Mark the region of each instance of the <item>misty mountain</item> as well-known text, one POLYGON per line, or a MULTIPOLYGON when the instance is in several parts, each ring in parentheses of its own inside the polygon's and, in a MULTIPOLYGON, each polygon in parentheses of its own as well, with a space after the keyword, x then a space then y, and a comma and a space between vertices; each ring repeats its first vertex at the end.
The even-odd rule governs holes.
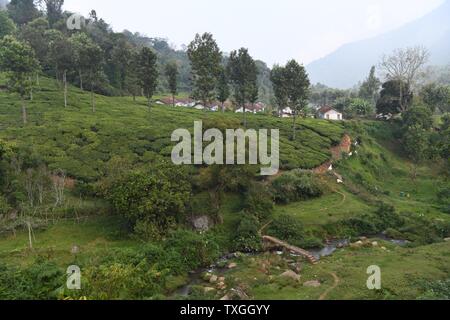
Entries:
POLYGON ((0 0, 0 10, 3 9, 5 9, 7 4, 8 4, 9 1, 7 0, 0 0))
POLYGON ((430 61, 430 65, 444 65, 450 63, 450 0, 447 0, 444 4, 425 16, 417 20, 407 24, 400 28, 382 35, 373 38, 344 45, 333 53, 308 65, 307 68, 313 83, 319 82, 331 87, 342 88, 350 88, 366 78, 371 67, 378 64, 383 54, 388 54, 397 48, 402 48, 411 46, 422 45, 429 49, 431 54, 430 61))

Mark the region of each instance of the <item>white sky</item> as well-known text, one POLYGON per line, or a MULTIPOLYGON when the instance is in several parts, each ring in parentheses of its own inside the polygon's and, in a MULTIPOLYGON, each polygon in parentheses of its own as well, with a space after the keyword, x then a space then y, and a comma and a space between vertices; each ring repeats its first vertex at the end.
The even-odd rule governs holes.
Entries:
POLYGON ((391 30, 428 13, 445 1, 443 0, 157 0, 129 0, 125 1, 115 0, 66 0, 64 9, 87 16, 92 9, 96 10, 98 15, 112 25, 115 32, 126 29, 153 37, 169 38, 170 43, 179 47, 183 44, 188 44, 194 37, 195 33, 212 32, 224 53, 242 47, 247 47, 255 58, 265 61, 270 66, 274 63, 283 63, 292 58, 306 64, 332 52, 343 44, 370 37, 391 30))

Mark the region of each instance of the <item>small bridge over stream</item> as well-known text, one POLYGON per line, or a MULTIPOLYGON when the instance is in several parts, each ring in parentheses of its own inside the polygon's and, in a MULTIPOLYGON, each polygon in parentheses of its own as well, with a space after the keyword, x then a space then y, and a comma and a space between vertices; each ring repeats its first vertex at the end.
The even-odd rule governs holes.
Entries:
POLYGON ((318 260, 309 252, 300 248, 290 245, 287 243, 283 241, 273 237, 269 236, 262 236, 265 248, 276 247, 285 249, 285 250, 294 254, 299 255, 307 259, 310 263, 314 265, 318 263, 318 260))

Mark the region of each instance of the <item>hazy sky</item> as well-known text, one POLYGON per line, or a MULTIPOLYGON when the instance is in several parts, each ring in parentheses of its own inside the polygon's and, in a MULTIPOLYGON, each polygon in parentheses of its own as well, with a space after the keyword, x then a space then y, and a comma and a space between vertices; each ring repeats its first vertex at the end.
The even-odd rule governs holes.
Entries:
POLYGON ((65 9, 87 15, 94 8, 98 15, 112 25, 115 31, 128 30, 145 34, 151 37, 169 38, 170 43, 179 47, 190 42, 196 33, 211 32, 224 52, 246 46, 253 56, 266 62, 271 66, 274 63, 283 63, 292 57, 306 64, 330 53, 345 43, 370 37, 391 30, 428 13, 445 1, 443 0, 227 0, 126 0, 65 0, 65 9))

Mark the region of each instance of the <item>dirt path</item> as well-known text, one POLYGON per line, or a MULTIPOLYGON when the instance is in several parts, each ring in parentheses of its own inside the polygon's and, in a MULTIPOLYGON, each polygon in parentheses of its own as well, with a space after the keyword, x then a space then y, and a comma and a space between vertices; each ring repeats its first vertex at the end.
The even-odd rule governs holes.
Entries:
POLYGON ((334 272, 329 274, 334 278, 334 282, 333 286, 326 290, 319 298, 319 300, 326 300, 330 292, 337 288, 340 283, 340 279, 334 272))

